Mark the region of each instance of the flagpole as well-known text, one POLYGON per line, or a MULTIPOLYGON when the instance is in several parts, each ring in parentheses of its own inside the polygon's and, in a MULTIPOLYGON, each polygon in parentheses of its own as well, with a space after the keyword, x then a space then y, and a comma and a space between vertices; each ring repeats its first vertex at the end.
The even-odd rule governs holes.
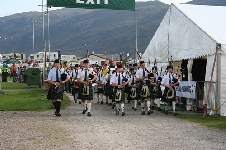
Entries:
POLYGON ((138 58, 137 54, 138 56, 138 39, 137 38, 138 34, 137 31, 138 33, 137 28, 137 11, 135 11, 136 15, 136 42, 135 55, 135 63, 137 63, 138 58))

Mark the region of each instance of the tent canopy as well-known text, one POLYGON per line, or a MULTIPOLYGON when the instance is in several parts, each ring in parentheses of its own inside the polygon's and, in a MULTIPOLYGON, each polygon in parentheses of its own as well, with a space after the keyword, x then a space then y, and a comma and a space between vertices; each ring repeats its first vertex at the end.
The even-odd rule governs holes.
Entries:
POLYGON ((166 62, 172 57, 173 60, 177 60, 197 58, 202 56, 211 55, 215 53, 216 49, 216 44, 219 43, 226 46, 226 7, 222 6, 210 6, 196 5, 180 4, 176 5, 172 4, 171 5, 155 34, 142 57, 143 60, 148 61, 154 62, 155 58, 159 62, 166 62))

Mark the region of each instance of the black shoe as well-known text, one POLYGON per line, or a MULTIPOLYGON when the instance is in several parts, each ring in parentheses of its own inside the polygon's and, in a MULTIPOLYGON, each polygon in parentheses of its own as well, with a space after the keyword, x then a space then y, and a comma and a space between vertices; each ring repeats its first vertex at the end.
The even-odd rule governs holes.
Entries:
POLYGON ((104 104, 103 100, 102 102, 101 100, 101 104, 104 104))
POLYGON ((86 112, 86 110, 83 110, 82 114, 85 114, 86 112))
POLYGON ((81 101, 79 101, 79 104, 81 104, 81 101))
POLYGON ((91 113, 89 112, 88 111, 87 116, 91 116, 91 113))
POLYGON ((151 106, 151 109, 154 110, 154 106, 151 106))
POLYGON ((55 112, 55 115, 58 117, 62 116, 61 115, 59 112, 55 112))
POLYGON ((149 110, 147 114, 148 115, 152 114, 154 112, 151 110, 149 110))
POLYGON ((122 116, 125 116, 125 112, 122 112, 122 116))
POLYGON ((161 111, 161 109, 162 108, 158 107, 158 111, 161 111))
POLYGON ((141 103, 142 102, 138 101, 138 105, 141 105, 141 103))
POLYGON ((75 103, 77 103, 77 100, 75 100, 75 103))
POLYGON ((134 108, 134 111, 137 111, 137 108, 134 108))
POLYGON ((134 109, 134 107, 131 108, 134 109))
POLYGON ((141 115, 145 115, 145 111, 142 111, 141 115))
POLYGON ((99 101, 96 103, 101 103, 99 101))
POLYGON ((177 112, 173 112, 173 115, 176 116, 179 114, 177 112))
POLYGON ((105 103, 108 104, 108 102, 105 103))
POLYGON ((112 107, 113 110, 116 106, 116 104, 113 104, 112 107))

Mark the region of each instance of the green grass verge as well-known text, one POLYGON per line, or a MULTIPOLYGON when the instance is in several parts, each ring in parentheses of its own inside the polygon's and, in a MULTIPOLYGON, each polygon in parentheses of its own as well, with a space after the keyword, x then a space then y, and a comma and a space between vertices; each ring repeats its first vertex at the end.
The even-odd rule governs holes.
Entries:
POLYGON ((209 116, 205 118, 202 117, 202 114, 190 115, 190 114, 188 115, 178 115, 178 119, 179 118, 189 121, 193 122, 198 123, 204 126, 217 128, 226 130, 226 117, 214 116, 209 116))
MULTIPOLYGON (((36 87, 29 88, 26 84, 20 83, 15 83, 10 82, 6 83, 3 83, 2 88, 4 92, 4 94, 2 95, 0 95, 0 111, 42 111, 46 110, 53 109, 53 107, 51 101, 46 99, 46 94, 43 94, 43 89, 36 87)), ((63 109, 70 104, 70 101, 68 97, 64 96, 64 100, 62 103, 62 107, 63 109)))

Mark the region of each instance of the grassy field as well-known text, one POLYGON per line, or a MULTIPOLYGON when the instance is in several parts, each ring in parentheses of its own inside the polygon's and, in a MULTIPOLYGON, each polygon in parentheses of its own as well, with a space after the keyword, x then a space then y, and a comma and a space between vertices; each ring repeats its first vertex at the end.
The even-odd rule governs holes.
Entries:
POLYGON ((193 122, 198 123, 205 126, 217 128, 226 130, 226 117, 214 116, 209 116, 205 118, 202 117, 202 114, 194 114, 190 115, 190 114, 188 115, 178 115, 178 119, 179 118, 193 122))
MULTIPOLYGON (((0 111, 41 111, 48 110, 53 108, 51 101, 47 100, 46 98, 46 94, 45 94, 43 89, 38 88, 38 86, 30 87, 23 83, 16 83, 9 82, 5 83, 2 83, 2 90, 4 91, 4 95, 0 95, 0 111)), ((69 105, 70 101, 68 97, 64 96, 64 100, 62 103, 62 108, 64 108, 69 105)))

